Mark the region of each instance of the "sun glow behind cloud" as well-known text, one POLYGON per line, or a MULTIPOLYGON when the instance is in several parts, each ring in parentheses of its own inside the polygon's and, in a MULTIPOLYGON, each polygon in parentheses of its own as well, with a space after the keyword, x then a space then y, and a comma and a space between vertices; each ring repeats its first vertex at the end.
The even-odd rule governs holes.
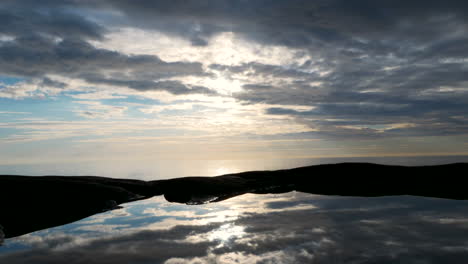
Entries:
MULTIPOLYGON (((440 16, 439 10, 428 8, 420 19, 409 19, 397 9, 388 17, 389 21, 373 21, 377 17, 359 14, 334 1, 324 6, 305 2, 298 6, 280 3, 265 9, 265 2, 250 3, 241 1, 217 2, 202 8, 197 1, 189 1, 184 8, 172 8, 164 1, 153 2, 146 8, 124 1, 93 6, 88 3, 66 2, 59 6, 22 1, 0 3, 0 10, 16 17, 0 36, 0 165, 122 160, 201 159, 274 159, 351 156, 453 155, 468 154, 466 150, 466 62, 463 44, 466 31, 459 7, 443 6, 453 16, 440 16), (425 38, 410 31, 413 27, 427 33, 425 38), (442 29, 445 24, 453 25, 453 31, 442 29), (346 21, 350 16, 359 30, 346 21), (38 5, 43 12, 27 11, 37 9, 38 5), (320 21, 335 21, 329 25, 320 21)), ((376 10, 386 9, 381 6, 372 6, 376 10)))

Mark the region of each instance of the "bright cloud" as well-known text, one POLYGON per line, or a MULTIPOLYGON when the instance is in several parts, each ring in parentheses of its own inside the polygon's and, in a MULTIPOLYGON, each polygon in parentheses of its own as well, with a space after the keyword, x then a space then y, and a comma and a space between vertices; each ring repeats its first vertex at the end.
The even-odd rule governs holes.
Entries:
POLYGON ((0 110, 1 117, 0 132, 1 156, 6 157, 13 144, 31 144, 30 151, 42 142, 70 150, 71 156, 82 155, 75 151, 99 142, 103 149, 123 151, 143 143, 155 147, 180 154, 187 152, 173 147, 174 143, 184 143, 184 148, 197 152, 200 138, 211 139, 214 151, 235 157, 234 149, 249 158, 260 153, 254 146, 261 146, 261 153, 278 157, 297 156, 406 155, 425 154, 466 154, 459 141, 468 135, 467 114, 468 83, 467 74, 466 23, 467 5, 452 1, 427 5, 424 1, 387 3, 361 3, 354 8, 341 1, 297 1, 293 3, 277 1, 208 1, 205 5, 198 2, 142 1, 123 1, 82 2, 70 1, 41 3, 32 1, 3 1, 0 5, 0 110), (29 122, 23 118, 40 120, 36 122, 29 122))

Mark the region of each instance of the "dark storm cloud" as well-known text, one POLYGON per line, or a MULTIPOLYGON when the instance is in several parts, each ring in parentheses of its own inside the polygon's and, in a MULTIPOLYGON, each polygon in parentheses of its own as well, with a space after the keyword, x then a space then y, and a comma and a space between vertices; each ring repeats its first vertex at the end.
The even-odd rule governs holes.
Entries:
POLYGON ((90 83, 99 84, 106 84, 115 86, 119 86, 128 87, 136 90, 143 91, 168 91, 175 95, 190 94, 216 94, 216 92, 205 87, 199 86, 188 86, 179 81, 158 81, 158 82, 142 80, 134 80, 128 79, 124 80, 120 79, 110 79, 100 76, 93 74, 88 75, 82 75, 81 77, 85 80, 90 83))
MULTIPOLYGON (((14 40, 0 42, 0 72, 5 75, 41 77, 47 74, 59 74, 71 77, 97 75, 96 82, 124 86, 138 90, 166 90, 174 94, 195 93, 213 93, 204 87, 190 87, 181 83, 162 80, 169 77, 190 75, 205 76, 201 63, 165 62, 155 56, 132 56, 105 49, 98 49, 89 44, 89 40, 102 40, 111 28, 125 26, 157 31, 187 39, 195 46, 209 46, 211 38, 223 32, 231 32, 242 39, 270 46, 288 47, 299 58, 308 56, 309 60, 301 64, 281 65, 269 65, 254 61, 233 65, 210 64, 209 70, 222 72, 234 79, 237 74, 250 79, 251 83, 244 85, 244 91, 233 95, 244 104, 265 103, 275 105, 267 113, 293 116, 298 121, 331 133, 347 123, 333 124, 315 119, 346 119, 349 125, 390 125, 396 123, 412 123, 412 127, 398 128, 398 133, 416 135, 468 134, 465 115, 468 103, 468 14, 468 3, 456 0, 441 1, 365 0, 348 1, 344 0, 293 1, 271 0, 247 1, 214 0, 164 1, 137 0, 95 1, 69 1, 3 1, 0 10, 0 31, 14 40), (285 105, 314 107, 313 111, 300 112, 289 109, 285 105), (256 77, 262 77, 262 82, 256 81, 256 77)), ((348 132, 364 130, 345 128, 348 132)), ((390 137, 392 129, 382 134, 390 137)), ((366 129, 373 134, 373 128, 366 129)))
MULTIPOLYGON (((117 1, 65 1, 61 2, 47 1, 39 5, 31 1, 6 1, 13 7, 25 7, 40 6, 44 9, 61 10, 68 8, 96 8, 106 11, 118 10, 126 19, 101 18, 101 20, 118 25, 130 25, 163 31, 193 40, 194 44, 206 44, 210 37, 222 32, 235 32, 249 39, 267 44, 275 44, 303 48, 322 52, 324 57, 338 60, 355 58, 361 55, 391 55, 401 57, 410 55, 416 58, 423 58, 430 54, 434 55, 442 50, 438 57, 467 55, 464 47, 454 48, 455 43, 465 43, 466 38, 462 32, 466 29, 468 4, 458 1, 410 1, 358 1, 330 0, 308 1, 301 0, 287 1, 272 0, 244 1, 211 0, 207 1, 155 1, 141 0, 137 1, 119 0, 117 1)), ((96 24, 86 20, 81 28, 91 36, 98 36, 101 30, 91 30, 96 24)), ((68 25, 60 21, 59 15, 55 25, 68 25)), ((71 27, 79 23, 71 18, 71 27)), ((337 61, 332 63, 342 64, 337 61)))
MULTIPOLYGON (((437 60, 430 62, 411 64, 402 63, 398 64, 391 63, 384 59, 372 61, 367 59, 355 61, 354 68, 346 63, 337 67, 331 67, 327 69, 322 65, 322 69, 329 72, 321 76, 314 72, 308 75, 299 69, 289 69, 280 73, 282 79, 289 78, 294 80, 280 85, 267 83, 243 85, 244 91, 234 94, 235 98, 249 104, 262 103, 275 105, 310 106, 314 109, 310 111, 299 111, 284 107, 273 107, 266 112, 273 115, 288 115, 296 117, 300 122, 308 123, 315 128, 319 127, 323 130, 338 130, 337 126, 326 129, 323 125, 327 121, 309 119, 347 119, 340 125, 366 125, 402 123, 413 123, 413 128, 406 131, 409 135, 418 135, 417 130, 414 126, 419 127, 420 135, 465 134, 468 130, 464 116, 467 111, 468 95, 468 68, 465 63, 437 60)), ((271 69, 275 67, 223 67, 217 66, 217 69, 230 70, 237 74, 241 72, 249 72, 250 76, 266 75, 260 69, 271 69)), ((390 130, 380 136, 391 136, 390 130)), ((399 129, 400 135, 404 135, 405 129, 399 129)), ((361 133, 363 130, 354 130, 361 133)))
MULTIPOLYGON (((452 32, 462 33, 467 22, 466 17, 468 5, 461 1, 451 0, 442 2, 438 1, 389 1, 355 1, 333 0, 306 1, 302 0, 286 1, 274 0, 246 1, 211 0, 203 1, 179 1, 120 0, 116 1, 66 1, 60 2, 48 1, 40 4, 41 8, 88 8, 119 11, 125 18, 101 18, 101 20, 118 25, 127 25, 157 30, 187 38, 197 45, 209 44, 209 38, 221 32, 235 32, 251 40, 269 44, 282 45, 324 52, 326 56, 333 55, 335 59, 350 57, 363 54, 400 55, 417 54, 421 56, 427 52, 420 49, 421 45, 428 48, 444 45, 458 56, 460 52, 467 54, 464 48, 452 49, 450 43, 465 40, 464 34, 452 34, 452 32)), ((21 1, 24 6, 39 5, 30 1, 21 1)))
MULTIPOLYGON (((176 62, 165 62, 156 56, 148 55, 127 55, 104 49, 95 48, 87 42, 79 39, 65 39, 56 41, 50 37, 33 34, 25 37, 19 37, 14 40, 5 42, 0 45, 0 72, 5 75, 28 77, 40 77, 50 74, 56 74, 74 78, 95 74, 101 72, 109 72, 123 76, 125 72, 127 78, 140 78, 139 82, 149 84, 158 79, 186 75, 205 75, 200 63, 176 62)), ((158 90, 165 90, 175 94, 183 94, 184 90, 190 93, 204 92, 209 93, 209 89, 184 89, 181 84, 177 86, 174 81, 172 85, 159 85, 158 90)), ((128 80, 115 84, 121 86, 128 82, 128 87, 138 90, 152 90, 146 85, 146 89, 128 80)), ((97 81, 94 83, 101 83, 104 81, 97 81)), ((93 83, 90 77, 89 82, 93 83)))
POLYGON ((288 1, 274 0, 246 1, 211 0, 205 1, 154 1, 142 0, 136 1, 120 0, 101 3, 103 8, 109 8, 121 11, 129 18, 129 23, 133 22, 142 27, 146 26, 173 33, 189 39, 193 38, 192 31, 202 38, 206 38, 220 32, 234 32, 242 34, 247 38, 269 44, 277 44, 295 47, 306 47, 312 49, 326 49, 325 45, 339 46, 344 48, 343 52, 373 52, 380 54, 397 51, 402 53, 409 52, 404 47, 411 42, 422 42, 431 41, 443 34, 448 34, 446 25, 458 29, 466 25, 466 13, 468 5, 461 1, 451 0, 442 2, 438 1, 409 1, 397 0, 374 1, 364 0, 359 1, 329 0, 310 1, 298 0, 288 1), (157 27, 170 22, 176 22, 170 27, 157 27), (399 50, 388 50, 396 47, 403 48, 399 50), (388 43, 400 39, 399 43, 388 43), (352 51, 351 47, 359 50, 352 51))
POLYGON ((67 85, 68 84, 59 81, 51 80, 50 78, 44 77, 40 84, 47 87, 61 88, 65 88, 67 85))
MULTIPOLYGON (((38 3, 30 1, 5 1, 0 4, 0 34, 6 38, 0 42, 0 75, 30 78, 43 78, 41 85, 63 88, 67 85, 50 79, 46 75, 55 74, 75 78, 92 74, 115 74, 129 79, 127 87, 138 90, 163 90, 175 94, 214 93, 205 87, 187 87, 181 83, 174 81, 157 82, 158 80, 175 76, 198 75, 205 75, 200 63, 178 62, 166 62, 153 55, 128 55, 102 48, 97 48, 90 44, 89 40, 102 40, 107 31, 104 26, 97 23, 85 16, 87 12, 73 9, 74 3, 65 1, 61 2, 50 1, 38 3), (140 84, 131 83, 132 78, 137 79, 140 84), (152 88, 148 87, 150 83, 154 83, 152 88)), ((125 86, 122 81, 116 86, 125 86)))
POLYGON ((27 5, 23 7, 19 0, 17 4, 4 2, 0 7, 0 33, 12 36, 27 36, 33 33, 40 33, 63 38, 70 36, 89 39, 102 39, 103 35, 106 31, 103 27, 75 13, 59 8, 46 8, 36 7, 37 9, 27 5))
POLYGON ((270 104, 314 106, 314 111, 299 112, 285 108, 268 110, 269 114, 286 114, 296 117, 299 121, 332 133, 340 129, 352 132, 376 134, 372 128, 351 130, 310 120, 311 115, 317 118, 349 119, 348 125, 359 123, 366 125, 401 123, 413 123, 412 127, 389 130, 379 135, 392 136, 391 132, 432 135, 462 134, 468 133, 463 117, 467 111, 468 93, 466 89, 468 81, 467 63, 468 5, 462 1, 356 1, 331 0, 327 1, 171 1, 114 1, 107 6, 120 10, 132 21, 150 20, 148 24, 169 33, 171 27, 161 29, 156 20, 170 21, 177 20, 178 26, 170 33, 191 39, 192 35, 185 34, 196 25, 202 37, 209 43, 209 37, 221 32, 234 32, 248 40, 270 45, 280 45, 301 50, 313 59, 308 64, 285 67, 254 62, 237 65, 211 65, 210 69, 253 77, 264 76, 295 79, 290 84, 252 83, 244 86, 245 91, 233 96, 245 103, 266 103, 270 104), (307 82, 321 82, 312 86, 307 82), (318 72, 329 72, 323 76, 318 72), (452 89, 444 91, 448 87, 452 89))

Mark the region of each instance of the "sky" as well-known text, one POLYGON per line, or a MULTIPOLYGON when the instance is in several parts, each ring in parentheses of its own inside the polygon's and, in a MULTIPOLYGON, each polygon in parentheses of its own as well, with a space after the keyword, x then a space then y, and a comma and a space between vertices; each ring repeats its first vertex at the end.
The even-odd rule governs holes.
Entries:
POLYGON ((129 0, 102 1, 52 0, 2 0, 0 4, 0 166, 53 165, 59 163, 86 164, 90 162, 132 166, 144 162, 151 165, 163 160, 231 160, 298 159, 336 157, 374 157, 468 155, 468 4, 463 1, 343 0, 288 1, 272 0, 173 0, 169 1, 129 0))

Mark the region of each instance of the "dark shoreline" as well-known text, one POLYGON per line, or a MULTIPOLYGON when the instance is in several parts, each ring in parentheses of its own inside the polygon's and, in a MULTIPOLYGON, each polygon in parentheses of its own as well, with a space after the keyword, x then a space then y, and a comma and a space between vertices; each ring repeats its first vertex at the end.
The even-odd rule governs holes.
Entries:
POLYGON ((0 175, 0 222, 6 239, 43 229, 70 223, 95 214, 117 208, 119 204, 162 195, 170 202, 193 204, 216 202, 247 193, 263 194, 268 193, 282 193, 294 191, 325 195, 359 196, 368 197, 398 195, 410 195, 463 200, 468 198, 468 193, 464 184, 464 177, 468 170, 468 163, 459 163, 443 165, 414 167, 382 165, 368 163, 339 163, 304 167, 292 169, 271 171, 254 171, 210 177, 186 177, 166 180, 146 181, 89 176, 32 176, 0 175))

